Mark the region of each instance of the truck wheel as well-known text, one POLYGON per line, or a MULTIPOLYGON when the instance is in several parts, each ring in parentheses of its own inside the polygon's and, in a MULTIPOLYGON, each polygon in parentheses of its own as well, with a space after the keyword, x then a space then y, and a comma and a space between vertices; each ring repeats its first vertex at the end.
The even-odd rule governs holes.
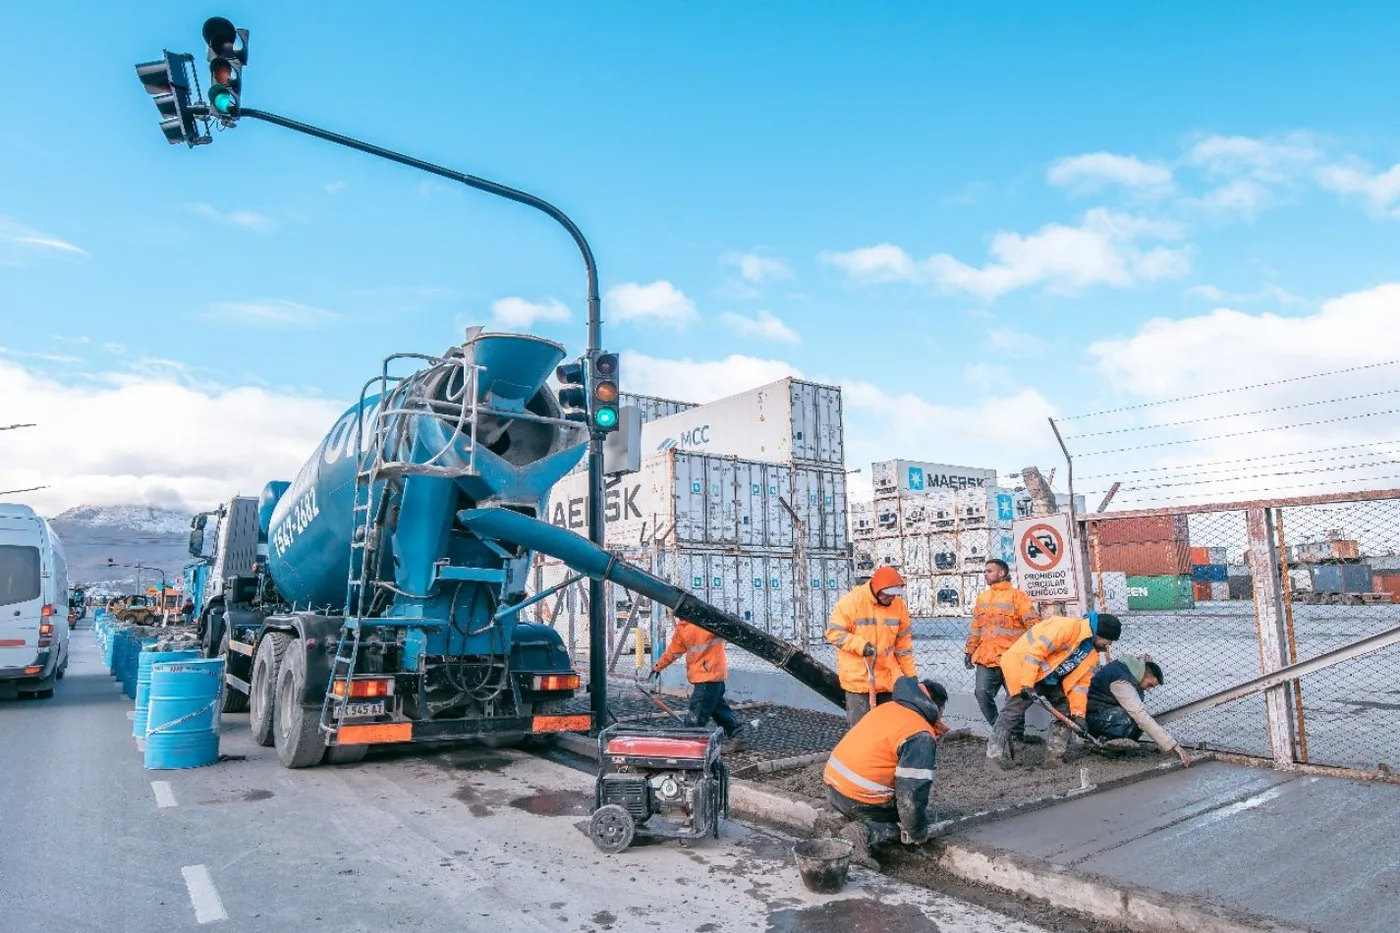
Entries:
POLYGON ((285 768, 304 768, 319 764, 326 751, 325 742, 319 727, 319 712, 301 706, 307 680, 305 648, 299 644, 284 655, 282 667, 278 674, 276 700, 273 713, 276 725, 274 741, 279 759, 285 768))
POLYGON ((264 637, 256 650, 250 682, 251 688, 249 696, 250 722, 255 742, 264 747, 272 747, 274 743, 274 715, 278 676, 290 637, 282 632, 269 632, 264 637))
MULTIPOLYGON (((246 713, 249 708, 249 701, 247 695, 225 685, 222 712, 226 714, 246 713)), ((228 670, 230 651, 230 633, 225 630, 219 643, 217 657, 223 660, 225 664, 225 671, 228 670)))
POLYGON ((367 755, 368 745, 341 745, 326 747, 325 763, 332 764, 352 764, 360 762, 367 755))

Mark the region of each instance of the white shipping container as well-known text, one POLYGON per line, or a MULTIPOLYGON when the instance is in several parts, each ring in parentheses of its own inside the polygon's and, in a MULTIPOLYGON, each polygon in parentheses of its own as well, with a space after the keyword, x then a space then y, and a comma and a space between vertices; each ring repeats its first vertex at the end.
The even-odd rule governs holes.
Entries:
POLYGON ((987 560, 995 558, 1014 564, 1015 540, 1009 529, 992 528, 960 531, 955 534, 958 544, 959 567, 964 573, 981 572, 984 568, 987 560))
POLYGON ((966 614, 963 602, 963 583, 960 575, 945 574, 933 578, 934 616, 960 616, 966 614))
POLYGON ((920 535, 907 535, 903 537, 904 547, 904 559, 901 566, 904 575, 927 575, 932 573, 932 566, 929 545, 929 537, 920 535))
POLYGON ((1111 613, 1126 613, 1128 609, 1128 597, 1127 574, 1123 572, 1103 572, 1095 576, 1094 584, 1095 598, 1099 599, 1100 590, 1102 594, 1100 611, 1111 613))
POLYGON ((962 577, 962 599, 965 614, 970 615, 973 607, 978 596, 988 588, 982 573, 964 573, 962 577))
POLYGON ((876 566, 892 566, 898 568, 902 565, 904 556, 903 549, 903 538, 897 537, 874 539, 875 560, 876 566))
POLYGON ((918 618, 926 618, 934 615, 934 604, 932 580, 929 576, 911 576, 906 581, 906 603, 911 617, 918 618))
POLYGON ((644 452, 677 448, 772 462, 801 462, 844 467, 841 392, 839 388, 789 378, 642 425, 642 442, 644 452))
POLYGON ((925 492, 943 489, 951 490, 982 489, 996 486, 997 472, 993 469, 966 467, 909 460, 891 460, 872 463, 872 481, 876 495, 902 494, 906 492, 925 492))
POLYGON ((873 537, 875 533, 875 508, 873 502, 859 501, 854 501, 849 504, 849 523, 850 537, 855 540, 873 537))
POLYGON ((791 494, 787 501, 798 512, 804 527, 806 547, 813 550, 844 550, 849 540, 845 517, 847 509, 847 486, 844 468, 835 470, 794 465, 791 471, 791 494))
POLYGON ((694 403, 624 392, 619 395, 619 407, 634 407, 638 409, 644 423, 675 415, 699 407, 694 403))
POLYGON ((900 500, 892 498, 878 499, 874 502, 876 535, 881 537, 900 534, 901 527, 900 500))
POLYGON ((900 531, 906 535, 926 533, 929 527, 928 521, 931 504, 925 501, 925 497, 908 497, 897 500, 900 518, 900 531))
POLYGON ((961 560, 958 537, 955 532, 941 532, 929 536, 929 547, 931 568, 933 572, 940 573, 956 572, 959 568, 961 560))
POLYGON ((1226 601, 1230 600, 1229 586, 1228 582, 1214 581, 1210 583, 1211 596, 1211 600, 1226 601))
POLYGON ((868 576, 872 574, 877 566, 875 545, 873 541, 864 541, 853 544, 853 570, 855 574, 868 576))

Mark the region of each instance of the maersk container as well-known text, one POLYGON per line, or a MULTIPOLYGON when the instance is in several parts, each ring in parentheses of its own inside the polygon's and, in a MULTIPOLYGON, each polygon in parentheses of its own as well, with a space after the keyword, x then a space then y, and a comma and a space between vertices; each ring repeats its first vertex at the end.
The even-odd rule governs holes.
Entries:
POLYGON ((903 537, 895 536, 887 538, 877 538, 872 542, 876 566, 892 566, 898 568, 902 568, 904 557, 903 537))
POLYGON ((1195 605, 1191 577, 1187 575, 1165 575, 1133 576, 1126 576, 1128 608, 1133 611, 1160 611, 1190 609, 1195 605))
POLYGON ((855 542, 852 550, 853 572, 859 575, 871 576, 877 566, 874 543, 868 540, 855 542))
POLYGON ((1311 567, 1311 572, 1313 591, 1320 593, 1371 593, 1373 585, 1373 574, 1369 564, 1316 564, 1311 567))
POLYGON ((872 463, 872 481, 876 495, 895 495, 943 490, 987 489, 996 487, 997 473, 995 469, 968 467, 911 460, 889 460, 872 463))
POLYGON ((874 504, 875 524, 875 535, 881 537, 900 534, 902 527, 901 504, 898 499, 888 498, 890 499, 877 499, 874 504))
POLYGON ((699 406, 643 425, 641 437, 644 452, 676 448, 764 461, 816 464, 845 468, 841 392, 839 388, 790 378, 699 406))
POLYGON ((863 539, 873 537, 875 533, 875 508, 873 502, 865 501, 851 501, 849 505, 849 534, 852 539, 863 539))
POLYGON ((932 571, 932 567, 928 535, 905 535, 903 539, 904 558, 901 567, 906 579, 913 575, 929 575, 932 571))

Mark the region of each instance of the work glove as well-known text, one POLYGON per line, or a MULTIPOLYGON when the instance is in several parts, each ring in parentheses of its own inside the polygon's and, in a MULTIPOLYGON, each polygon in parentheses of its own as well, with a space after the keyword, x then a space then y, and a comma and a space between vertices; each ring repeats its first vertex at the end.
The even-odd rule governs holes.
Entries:
POLYGON ((965 653, 964 658, 965 668, 968 670, 972 670, 974 666, 971 653, 965 653))
POLYGON ((653 667, 649 672, 647 676, 648 681, 653 684, 659 683, 659 681, 661 674, 660 670, 653 667))
POLYGON ((876 657, 876 648, 871 644, 866 644, 862 653, 864 657, 868 659, 876 657))
POLYGON ((1020 690, 1019 695, 1023 700, 1034 702, 1035 698, 1035 695, 1031 688, 1027 687, 1020 690))
POLYGON ((1073 721, 1075 725, 1082 733, 1087 734, 1088 732, 1086 719, 1083 717, 1074 717, 1073 721))

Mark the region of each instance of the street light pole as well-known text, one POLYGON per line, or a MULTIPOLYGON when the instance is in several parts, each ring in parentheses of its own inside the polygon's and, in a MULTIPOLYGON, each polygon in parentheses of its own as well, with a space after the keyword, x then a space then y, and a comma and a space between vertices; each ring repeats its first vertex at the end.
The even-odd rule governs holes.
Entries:
MULTIPOLYGON (((533 208, 547 215, 565 229, 578 247, 584 263, 587 282, 587 354, 591 359, 601 348, 601 319, 597 267, 591 248, 577 225, 558 207, 532 194, 476 176, 455 171, 436 164, 269 112, 250 108, 240 108, 237 115, 258 120, 423 171, 533 208)), ((603 727, 607 716, 607 622, 604 603, 604 582, 596 578, 589 579, 589 688, 594 728, 603 727)), ((589 539, 600 547, 605 546, 603 505, 604 491, 602 435, 590 424, 587 460, 589 493, 587 506, 589 539)), ((196 116, 210 116, 209 107, 197 106, 192 109, 196 116)))

